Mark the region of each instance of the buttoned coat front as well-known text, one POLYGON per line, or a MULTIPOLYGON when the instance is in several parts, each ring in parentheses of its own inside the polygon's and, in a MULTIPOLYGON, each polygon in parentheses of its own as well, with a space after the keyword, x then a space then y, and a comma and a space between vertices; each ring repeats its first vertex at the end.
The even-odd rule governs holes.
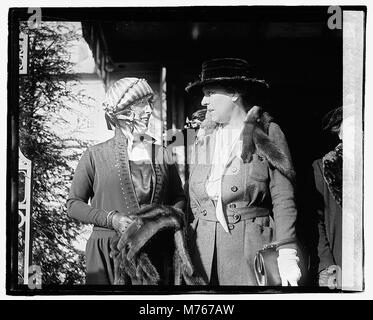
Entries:
MULTIPOLYGON (((214 129, 210 134, 206 134, 203 139, 194 145, 194 149, 189 181, 189 201, 193 220, 190 225, 189 238, 193 261, 207 283, 214 277, 218 278, 219 285, 257 285, 253 267, 253 262, 256 252, 269 242, 295 237, 295 224, 297 212, 295 204, 293 183, 274 165, 270 158, 258 152, 254 153, 250 162, 243 161, 237 148, 242 148, 243 138, 242 133, 237 144, 233 149, 225 168, 221 183, 221 190, 223 209, 228 223, 229 233, 225 231, 217 220, 215 211, 216 202, 210 199, 205 188, 211 167, 212 156, 214 148, 216 131, 214 129)), ((275 144, 288 156, 289 152, 284 134, 276 123, 270 122, 268 129, 268 137, 275 144)), ((295 247, 292 243, 283 247, 295 247)))

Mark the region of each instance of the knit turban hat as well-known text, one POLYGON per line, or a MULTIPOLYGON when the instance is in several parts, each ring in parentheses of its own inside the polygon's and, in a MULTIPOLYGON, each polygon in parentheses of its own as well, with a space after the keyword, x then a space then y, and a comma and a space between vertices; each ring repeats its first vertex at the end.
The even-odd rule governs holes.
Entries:
POLYGON ((109 89, 106 94, 106 98, 103 104, 104 110, 106 114, 111 120, 120 114, 124 113, 128 110, 130 106, 136 102, 141 99, 147 98, 151 98, 154 94, 152 89, 145 79, 131 78, 122 78, 114 83, 109 89))

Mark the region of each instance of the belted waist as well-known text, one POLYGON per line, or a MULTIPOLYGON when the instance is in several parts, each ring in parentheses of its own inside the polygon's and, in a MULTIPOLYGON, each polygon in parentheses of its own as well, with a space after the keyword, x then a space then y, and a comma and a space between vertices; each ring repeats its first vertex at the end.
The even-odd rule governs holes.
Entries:
MULTIPOLYGON (((248 207, 247 202, 244 204, 235 202, 237 203, 231 203, 226 206, 226 210, 227 222, 230 224, 238 223, 240 221, 251 219, 258 217, 263 217, 271 215, 271 211, 269 208, 259 207, 248 207)), ((195 213, 197 217, 203 220, 212 221, 217 221, 215 207, 211 206, 198 206, 195 213)))

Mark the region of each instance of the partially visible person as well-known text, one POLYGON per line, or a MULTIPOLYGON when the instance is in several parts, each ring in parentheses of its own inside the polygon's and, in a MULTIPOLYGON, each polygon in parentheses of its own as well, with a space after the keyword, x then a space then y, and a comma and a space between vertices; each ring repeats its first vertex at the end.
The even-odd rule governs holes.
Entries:
POLYGON ((332 110, 326 114, 323 120, 323 129, 329 131, 338 136, 340 141, 334 149, 329 152, 320 159, 315 160, 313 164, 314 182, 318 196, 323 201, 315 201, 318 220, 318 231, 319 235, 317 248, 319 260, 318 265, 318 285, 332 288, 338 288, 341 286, 342 250, 342 187, 343 177, 342 173, 343 161, 342 135, 343 107, 332 110))

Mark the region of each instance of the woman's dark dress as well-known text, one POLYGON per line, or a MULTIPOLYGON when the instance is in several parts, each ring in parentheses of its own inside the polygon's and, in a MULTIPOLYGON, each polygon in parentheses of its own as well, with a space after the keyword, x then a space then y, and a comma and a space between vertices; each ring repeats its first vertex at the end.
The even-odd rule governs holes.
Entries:
MULTIPOLYGON (((76 169, 67 201, 68 215, 82 222, 94 225, 93 231, 87 243, 86 250, 86 284, 114 284, 113 260, 110 256, 110 242, 117 232, 107 228, 107 216, 110 211, 116 210, 125 214, 136 214, 143 204, 159 204, 170 205, 183 210, 185 205, 185 197, 178 171, 170 153, 162 146, 153 145, 153 162, 139 164, 128 160, 126 140, 120 130, 116 130, 115 137, 105 142, 88 148, 84 153, 76 169)), ((153 249, 154 253, 161 261, 169 246, 161 249, 153 249)))
MULTIPOLYGON (((86 265, 87 271, 86 284, 109 284, 106 279, 109 279, 110 283, 113 283, 114 267, 113 260, 109 257, 110 249, 110 239, 115 235, 115 231, 104 228, 100 229, 96 227, 96 231, 88 241, 86 248, 86 265), (100 254, 96 255, 98 251, 100 254)), ((150 204, 153 189, 152 182, 154 178, 151 163, 129 161, 131 176, 135 192, 140 206, 150 204)))

